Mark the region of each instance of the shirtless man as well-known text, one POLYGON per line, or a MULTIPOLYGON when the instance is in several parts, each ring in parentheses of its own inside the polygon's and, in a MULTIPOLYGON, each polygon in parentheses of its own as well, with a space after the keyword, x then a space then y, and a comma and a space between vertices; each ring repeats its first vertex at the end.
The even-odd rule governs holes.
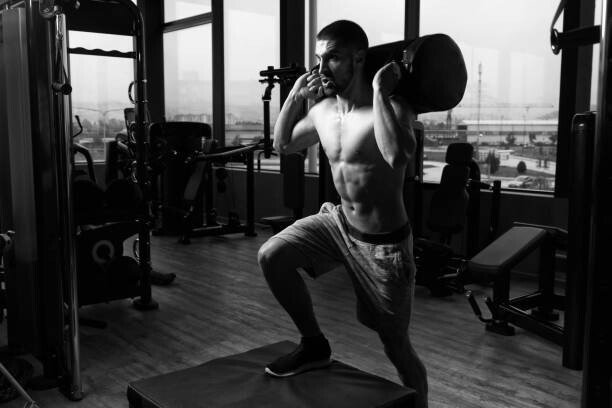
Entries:
POLYGON ((318 72, 306 73, 297 80, 282 108, 275 127, 274 148, 282 154, 297 152, 320 141, 329 160, 335 186, 341 198, 341 205, 324 204, 318 214, 299 220, 267 241, 259 251, 258 260, 272 292, 294 321, 302 337, 301 343, 295 351, 272 362, 264 369, 270 376, 283 377, 330 365, 330 347, 315 318, 309 292, 297 269, 304 269, 314 278, 341 264, 345 266, 353 282, 358 301, 357 315, 360 322, 377 332, 384 346, 385 353, 396 368, 403 383, 417 391, 417 407, 427 407, 427 384, 425 368, 410 343, 408 329, 414 289, 415 269, 412 251, 412 235, 403 200, 403 186, 406 167, 412 159, 416 143, 411 124, 415 115, 404 99, 390 95, 402 74, 397 63, 387 64, 378 71, 371 83, 365 78, 364 65, 368 42, 366 34, 357 24, 342 19, 323 28, 316 37, 316 55, 319 61, 318 72), (305 117, 299 118, 304 99, 316 100, 325 97, 313 106, 305 117))

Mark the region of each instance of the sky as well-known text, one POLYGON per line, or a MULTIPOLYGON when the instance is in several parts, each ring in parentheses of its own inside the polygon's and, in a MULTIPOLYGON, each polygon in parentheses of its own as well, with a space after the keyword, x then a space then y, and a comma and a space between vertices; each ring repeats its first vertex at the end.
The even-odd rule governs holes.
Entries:
MULTIPOLYGON (((506 104, 506 117, 532 117, 557 108, 561 58, 552 54, 549 43, 549 28, 559 0, 421 0, 421 34, 441 32, 451 35, 462 49, 468 72, 468 84, 462 105, 467 115, 474 115, 480 97, 483 115, 504 116, 499 111, 490 112, 495 105, 506 104), (480 65, 481 69, 480 89, 478 83, 480 65)), ((226 0, 225 5, 226 91, 227 111, 234 105, 251 112, 250 116, 260 116, 263 86, 258 83, 259 71, 270 65, 278 66, 279 45, 278 30, 278 0, 226 0)), ((169 104, 210 105, 210 84, 198 87, 195 83, 211 80, 211 41, 210 26, 204 26, 167 34, 164 41, 167 100, 169 104), (194 89, 200 89, 199 95, 188 95, 194 89)), ((319 0, 317 7, 317 29, 336 19, 350 19, 362 25, 369 37, 371 45, 400 40, 403 34, 404 0, 319 0)), ((94 104, 98 101, 111 100, 119 104, 127 103, 127 88, 130 78, 130 65, 116 59, 72 56, 74 96, 83 104, 94 104)), ((131 38, 72 32, 71 46, 126 50, 131 48, 131 38)), ((210 0, 167 0, 165 10, 167 18, 177 18, 210 11, 210 0)), ((114 107, 94 106, 94 109, 110 109, 114 107)))

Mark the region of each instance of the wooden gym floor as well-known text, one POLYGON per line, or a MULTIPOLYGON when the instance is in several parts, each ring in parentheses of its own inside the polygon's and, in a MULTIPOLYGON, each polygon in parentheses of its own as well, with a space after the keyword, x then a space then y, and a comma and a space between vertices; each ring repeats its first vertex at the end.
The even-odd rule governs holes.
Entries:
MULTIPOLYGON (((129 407, 125 394, 128 382, 197 365, 210 360, 285 339, 298 340, 297 331, 271 295, 256 263, 257 250, 270 234, 268 229, 258 229, 258 236, 254 238, 237 235, 218 237, 195 238, 190 246, 178 244, 175 237, 152 237, 153 267, 160 272, 175 272, 178 276, 174 284, 167 287, 154 287, 153 295, 160 305, 158 311, 140 312, 132 308, 127 300, 81 308, 81 316, 108 321, 108 329, 81 328, 82 368, 85 399, 76 403, 67 401, 56 389, 31 393, 43 408, 64 407, 129 407)), ((561 367, 561 348, 519 328, 516 336, 508 338, 485 332, 483 325, 474 316, 465 298, 459 295, 441 299, 431 297, 425 288, 417 287, 411 329, 412 342, 428 369, 430 408, 469 408, 482 407, 559 408, 579 406, 582 373, 561 367)), ((361 326, 354 317, 354 297, 349 278, 340 270, 308 283, 322 328, 330 340, 335 358, 393 381, 398 381, 395 371, 384 355, 376 334, 361 326)), ((23 407, 23 400, 14 400, 5 407, 23 407)), ((475 288, 475 294, 489 293, 488 288, 475 288)), ((529 290, 524 283, 521 290, 529 290)))

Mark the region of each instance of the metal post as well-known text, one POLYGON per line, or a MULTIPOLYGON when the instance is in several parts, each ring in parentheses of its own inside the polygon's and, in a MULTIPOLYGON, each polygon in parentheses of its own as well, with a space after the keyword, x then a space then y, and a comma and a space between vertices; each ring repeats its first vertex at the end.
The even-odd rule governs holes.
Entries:
POLYGON ((568 234, 566 290, 566 306, 564 320, 563 366, 569 368, 578 370, 582 368, 582 359, 584 335, 584 324, 586 285, 586 272, 588 268, 588 255, 589 251, 591 207, 590 203, 591 195, 591 184, 587 181, 592 180, 593 147, 595 128, 595 113, 590 112, 574 116, 571 133, 569 164, 569 182, 573 187, 570 192, 568 203, 568 234))
POLYGON ((246 227, 245 236, 256 236, 255 230, 254 219, 254 200, 255 196, 254 187, 254 153, 252 149, 246 153, 247 165, 246 182, 247 204, 246 227))
MULTIPOLYGON (((206 216, 206 227, 219 225, 217 221, 216 213, 214 205, 214 183, 213 179, 214 175, 212 162, 208 161, 205 163, 204 178, 205 187, 204 197, 205 203, 204 207, 206 216)), ((187 232, 191 226, 185 229, 187 232)))
MULTIPOLYGON (((59 216, 63 221, 61 225, 61 237, 63 241, 62 249, 64 261, 64 278, 67 290, 67 298, 63 300, 67 307, 67 331, 66 336, 69 376, 66 380, 63 391, 70 400, 79 400, 83 398, 80 357, 79 321, 78 314, 78 289, 76 259, 76 227, 73 215, 72 178, 72 166, 71 153, 72 137, 70 103, 70 87, 65 78, 59 77, 60 71, 55 70, 51 85, 55 92, 55 101, 54 111, 56 131, 56 143, 59 208, 65 212, 59 216), (60 87, 55 85, 66 85, 60 87)), ((68 62, 67 34, 65 13, 56 5, 54 22, 55 46, 50 48, 60 60, 62 72, 69 72, 68 62)))
MULTIPOLYGON (((270 126, 270 110, 271 92, 274 87, 274 76, 269 77, 261 82, 267 83, 267 85, 263 95, 262 96, 263 105, 264 125, 264 141, 263 139, 264 147, 264 156, 266 159, 271 157, 272 151, 272 146, 270 126)), ((268 66, 268 70, 274 69, 272 66, 268 66)))
POLYGON ((152 267, 151 262, 150 233, 152 219, 151 200, 151 188, 148 171, 148 139, 146 127, 147 119, 147 83, 146 76, 145 35, 142 15, 137 6, 128 0, 118 0, 128 8, 134 18, 134 27, 133 40, 135 55, 134 63, 135 81, 134 91, 135 109, 135 123, 137 166, 137 174, 138 184, 142 191, 144 197, 140 211, 140 222, 142 223, 139 234, 139 263, 141 275, 140 287, 141 291, 140 298, 133 302, 134 307, 140 310, 150 310, 159 308, 158 303, 152 299, 151 280, 152 267))
POLYGON ((610 406, 611 390, 610 378, 611 372, 610 360, 612 355, 612 334, 610 329, 609 314, 612 282, 609 254, 612 243, 612 236, 609 232, 612 228, 612 165, 610 158, 612 151, 612 113, 609 102, 612 98, 609 64, 612 56, 610 39, 612 18, 612 0, 602 1, 598 96, 592 184, 591 240, 587 276, 587 306, 585 324, 585 348, 583 364, 582 408, 610 406))

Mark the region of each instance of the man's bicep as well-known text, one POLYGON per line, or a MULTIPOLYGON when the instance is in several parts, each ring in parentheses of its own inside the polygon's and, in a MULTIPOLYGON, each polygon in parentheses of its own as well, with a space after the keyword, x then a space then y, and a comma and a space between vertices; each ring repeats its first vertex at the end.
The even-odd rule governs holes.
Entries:
POLYGON ((406 151, 409 155, 412 155, 416 146, 416 142, 413 124, 416 119, 416 114, 408 102, 403 97, 391 98, 391 103, 396 117, 403 134, 402 137, 406 138, 410 138, 410 142, 404 144, 406 151))
POLYGON ((391 104, 398 122, 403 128, 412 130, 412 124, 416 119, 416 115, 412 108, 404 98, 400 97, 393 97, 391 100, 391 104))

